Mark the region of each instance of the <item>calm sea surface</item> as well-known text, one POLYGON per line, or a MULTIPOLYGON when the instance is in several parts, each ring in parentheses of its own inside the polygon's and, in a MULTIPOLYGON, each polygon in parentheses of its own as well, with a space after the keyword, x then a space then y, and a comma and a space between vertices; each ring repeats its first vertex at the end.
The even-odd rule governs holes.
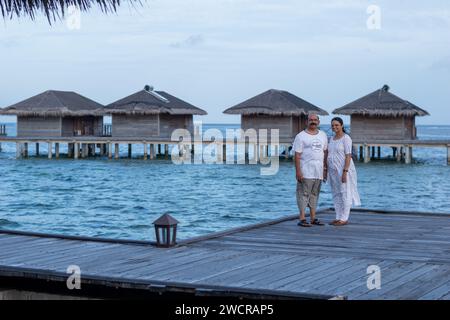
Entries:
MULTIPOLYGON (((154 240, 152 222, 163 213, 169 212, 180 221, 179 237, 186 238, 297 213, 293 161, 281 161, 278 173, 272 176, 260 176, 260 165, 176 165, 166 160, 145 161, 138 159, 109 160, 100 158, 82 160, 64 159, 46 159, 46 145, 41 145, 41 157, 37 158, 33 156, 28 159, 15 159, 15 145, 2 143, 3 150, 0 154, 0 228, 77 235, 150 240, 154 240)), ((377 161, 367 164, 357 163, 359 189, 363 206, 369 208, 412 210, 450 213, 450 166, 446 165, 446 149, 417 149, 413 150, 415 159, 412 165, 398 164, 392 161, 377 161)), ((419 139, 450 139, 450 126, 418 126, 419 139)), ((332 206, 329 185, 323 185, 320 201, 322 207, 332 206)), ((208 128, 238 128, 238 125, 211 125, 203 125, 204 130, 208 128)), ((9 135, 15 135, 15 124, 7 124, 9 135)), ((30 155, 34 155, 34 145, 30 145, 30 155)), ((126 157, 127 151, 124 147, 120 155, 126 157)), ((143 154, 136 145, 136 156, 143 154)), ((384 149, 385 156, 391 153, 390 149, 384 149)), ((331 133, 328 127, 324 127, 325 132, 331 133)))

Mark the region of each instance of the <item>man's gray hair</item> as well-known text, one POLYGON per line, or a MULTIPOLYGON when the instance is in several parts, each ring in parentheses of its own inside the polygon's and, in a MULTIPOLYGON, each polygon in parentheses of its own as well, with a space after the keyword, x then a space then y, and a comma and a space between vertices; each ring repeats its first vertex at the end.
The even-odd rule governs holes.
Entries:
POLYGON ((316 113, 308 113, 308 117, 307 118, 309 121, 311 116, 316 116, 319 121, 320 119, 320 118, 318 114, 316 113))

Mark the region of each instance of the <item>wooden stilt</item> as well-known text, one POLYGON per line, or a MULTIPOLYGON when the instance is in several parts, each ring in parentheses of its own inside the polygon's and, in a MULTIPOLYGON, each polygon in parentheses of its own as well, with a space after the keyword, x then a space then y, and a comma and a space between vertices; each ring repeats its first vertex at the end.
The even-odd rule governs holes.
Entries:
POLYGON ((111 159, 112 159, 112 155, 113 151, 112 148, 113 150, 112 143, 110 142, 107 143, 108 151, 108 158, 111 159))
POLYGON ((23 151, 23 155, 24 157, 28 157, 28 143, 26 142, 25 141, 23 151))
POLYGON ((155 146, 154 144, 150 144, 150 158, 152 161, 155 157, 155 146))
POLYGON ((147 150, 148 146, 146 142, 143 143, 144 153, 144 160, 147 160, 148 158, 148 152, 147 150))
POLYGON ((131 158, 132 156, 132 144, 128 144, 128 158, 131 158))
POLYGON ((83 143, 81 149, 82 149, 81 154, 81 158, 85 158, 87 157, 88 149, 87 151, 88 147, 86 143, 83 143))
POLYGON ((447 145, 447 164, 450 165, 450 145, 447 145))
POLYGON ((411 164, 412 161, 410 151, 411 150, 409 146, 405 146, 404 148, 405 152, 405 163, 407 164, 411 164))
POLYGON ((55 156, 58 160, 60 154, 60 150, 59 148, 60 144, 59 143, 55 143, 55 156))
POLYGON ((16 158, 20 158, 21 156, 21 144, 17 142, 16 143, 16 158))
POLYGON ((378 146, 377 151, 377 158, 380 159, 381 157, 381 148, 382 147, 378 146))
POLYGON ((164 149, 165 159, 169 159, 169 146, 168 144, 164 144, 164 149))
POLYGON ((227 147, 225 143, 222 145, 222 159, 223 157, 222 161, 225 162, 226 162, 227 155, 226 154, 226 147, 227 147))
POLYGON ((115 143, 115 156, 114 154, 115 159, 119 159, 119 144, 117 143, 115 143))
POLYGON ((245 142, 244 149, 245 149, 244 154, 244 163, 246 163, 246 165, 249 161, 249 143, 245 142))
POLYGON ((36 151, 36 156, 39 156, 39 143, 36 143, 35 147, 36 151))
POLYGON ((396 149, 396 158, 397 162, 401 162, 402 156, 402 148, 398 147, 396 149))
POLYGON ((73 157, 74 149, 74 144, 72 143, 68 143, 68 157, 71 158, 73 157))
POLYGON ((285 145, 285 156, 284 154, 285 158, 285 159, 289 159, 289 145, 285 145))
POLYGON ((52 157, 52 142, 48 142, 48 158, 51 159, 52 157))
POLYGON ((255 144, 253 144, 253 157, 254 163, 257 163, 259 158, 258 153, 258 146, 255 142, 255 144))
POLYGON ((370 147, 366 145, 365 147, 364 145, 364 163, 369 163, 370 161, 370 147))
POLYGON ((162 154, 161 149, 161 144, 158 144, 158 155, 161 155, 162 154))
POLYGON ((360 155, 359 158, 361 161, 364 160, 364 147, 362 146, 361 145, 359 149, 361 150, 359 151, 360 155))
POLYGON ((78 159, 79 157, 80 146, 79 143, 74 143, 74 159, 78 159))
POLYGON ((371 158, 374 159, 375 157, 375 146, 372 146, 372 151, 371 158))

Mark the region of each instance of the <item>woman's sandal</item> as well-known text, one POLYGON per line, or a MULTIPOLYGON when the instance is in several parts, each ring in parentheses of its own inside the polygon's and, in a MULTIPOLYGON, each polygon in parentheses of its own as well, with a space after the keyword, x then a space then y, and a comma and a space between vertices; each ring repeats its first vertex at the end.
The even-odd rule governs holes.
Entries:
POLYGON ((312 225, 308 223, 306 219, 302 220, 301 219, 297 225, 303 227, 312 227, 312 225))
POLYGON ((344 226, 348 224, 348 221, 343 222, 345 221, 339 221, 337 222, 333 225, 338 226, 344 226))
POLYGON ((311 223, 311 224, 321 226, 325 225, 322 223, 322 221, 321 223, 319 219, 314 219, 311 223))
POLYGON ((338 220, 333 220, 333 221, 328 224, 330 225, 334 225, 338 222, 340 221, 338 220))

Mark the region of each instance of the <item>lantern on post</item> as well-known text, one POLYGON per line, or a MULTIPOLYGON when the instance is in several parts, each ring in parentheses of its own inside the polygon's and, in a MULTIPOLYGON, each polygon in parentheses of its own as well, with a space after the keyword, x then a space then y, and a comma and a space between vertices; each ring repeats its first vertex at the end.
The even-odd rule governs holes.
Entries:
POLYGON ((156 241, 156 245, 159 247, 170 247, 176 245, 176 234, 178 221, 169 214, 166 213, 152 223, 155 225, 156 241))

